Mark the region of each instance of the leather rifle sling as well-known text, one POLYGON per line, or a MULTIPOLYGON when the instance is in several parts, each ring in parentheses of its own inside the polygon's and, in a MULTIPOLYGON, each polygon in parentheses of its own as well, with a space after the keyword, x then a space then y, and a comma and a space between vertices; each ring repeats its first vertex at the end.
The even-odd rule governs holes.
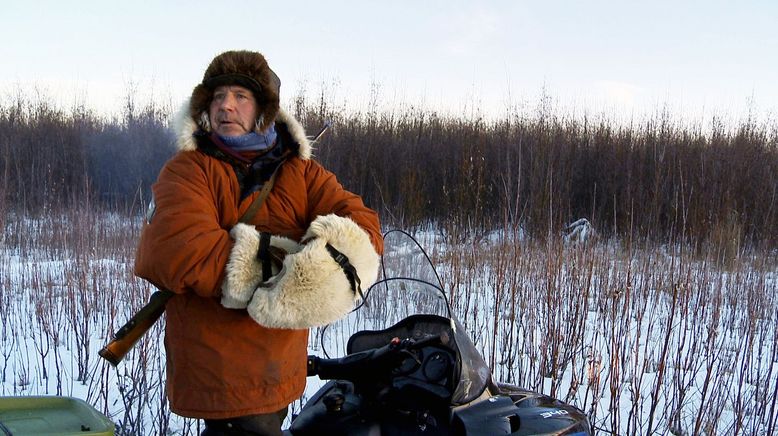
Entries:
POLYGON ((277 174, 282 164, 279 164, 272 174, 271 176, 261 189, 259 195, 254 200, 244 214, 239 218, 239 222, 249 224, 254 217, 272 189, 277 174))

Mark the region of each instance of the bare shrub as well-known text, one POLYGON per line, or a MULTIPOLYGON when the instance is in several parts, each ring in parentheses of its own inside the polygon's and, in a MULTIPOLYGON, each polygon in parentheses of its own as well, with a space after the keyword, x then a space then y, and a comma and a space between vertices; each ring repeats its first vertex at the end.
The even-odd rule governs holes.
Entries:
MULTIPOLYGON (((386 222, 405 227, 433 222, 450 227, 450 233, 476 232, 503 227, 507 223, 539 237, 553 235, 574 219, 586 216, 603 236, 648 237, 657 242, 680 239, 692 243, 720 245, 718 230, 732 229, 738 246, 778 247, 778 131, 776 125, 747 118, 736 125, 727 125, 714 116, 709 126, 685 125, 663 108, 648 118, 624 125, 602 116, 558 114, 549 100, 542 101, 535 113, 511 109, 502 119, 486 120, 473 111, 457 117, 411 106, 382 110, 380 88, 377 84, 368 109, 355 111, 329 103, 328 85, 311 101, 303 88, 294 96, 290 106, 312 133, 329 120, 335 127, 316 145, 315 156, 334 172, 348 189, 362 194, 368 205, 380 211, 386 222)), ((33 100, 21 94, 0 104, 0 200, 8 209, 38 213, 81 201, 87 192, 104 205, 140 210, 147 200, 149 187, 172 149, 173 136, 168 127, 171 106, 151 102, 140 108, 131 87, 122 116, 103 118, 77 105, 69 112, 54 108, 42 94, 33 100)))
MULTIPOLYGON (((457 313, 498 378, 555 395, 584 409, 598 430, 620 434, 771 434, 778 431, 778 307, 775 248, 778 243, 778 130, 747 120, 731 130, 715 122, 709 131, 682 126, 665 112, 625 127, 584 116, 581 120, 556 114, 544 105, 537 114, 509 113, 503 120, 445 116, 417 108, 382 113, 375 106, 360 114, 329 105, 323 93, 315 103, 299 97, 294 108, 311 131, 330 118, 336 128, 317 145, 316 156, 335 172, 347 188, 363 194, 367 203, 380 211, 386 226, 414 227, 445 236, 445 249, 433 249, 457 313), (603 237, 592 244, 563 245, 558 234, 565 224, 586 215, 603 237)), ((141 223, 142 198, 170 150, 166 111, 154 106, 139 111, 130 102, 124 118, 106 119, 76 108, 69 114, 43 102, 21 98, 0 104, 0 224, 3 255, 0 259, 0 379, 3 395, 80 393, 119 424, 119 433, 198 434, 199 422, 171 416, 164 397, 162 323, 155 327, 117 371, 95 357, 98 347, 149 297, 150 287, 132 276, 133 255, 141 223)))

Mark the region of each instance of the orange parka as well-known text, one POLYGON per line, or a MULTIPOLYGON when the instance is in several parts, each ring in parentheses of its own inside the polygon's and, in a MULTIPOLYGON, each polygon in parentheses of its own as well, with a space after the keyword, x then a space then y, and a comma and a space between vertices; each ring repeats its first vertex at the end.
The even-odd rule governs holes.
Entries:
MULTIPOLYGON (((167 357, 167 388, 171 411, 186 417, 217 419, 254 414, 275 412, 301 396, 305 387, 308 330, 289 330, 269 329, 258 325, 245 310, 226 309, 220 305, 220 287, 233 242, 228 233, 259 193, 255 193, 242 200, 238 178, 230 163, 204 152, 192 135, 197 127, 187 120, 181 129, 178 153, 166 163, 153 188, 154 205, 142 233, 136 257, 135 274, 162 288, 177 294, 167 303, 165 341, 167 357)), ((343 189, 332 173, 310 158, 311 150, 302 128, 295 119, 281 111, 276 121, 280 142, 294 152, 279 167, 273 188, 251 223, 259 230, 299 241, 312 221, 318 216, 332 213, 349 217, 368 233, 378 253, 383 249, 377 214, 364 205, 360 197, 343 189)))

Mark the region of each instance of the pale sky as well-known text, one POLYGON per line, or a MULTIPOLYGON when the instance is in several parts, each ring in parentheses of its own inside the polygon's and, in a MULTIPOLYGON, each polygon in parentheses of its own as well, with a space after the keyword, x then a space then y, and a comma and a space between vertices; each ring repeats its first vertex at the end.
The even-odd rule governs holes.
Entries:
POLYGON ((135 86, 141 98, 167 99, 177 106, 187 97, 214 55, 231 48, 261 51, 282 80, 282 101, 305 88, 312 97, 324 89, 333 105, 366 106, 372 84, 378 84, 378 102, 387 108, 408 105, 468 114, 475 107, 485 115, 504 113, 508 105, 536 108, 543 90, 564 110, 631 114, 651 113, 666 105, 675 113, 737 116, 750 108, 764 116, 774 118, 778 108, 778 0, 634 1, 422 1, 182 1, 4 1, 0 11, 0 59, 0 98, 41 90, 66 108, 80 100, 102 112, 117 111, 130 86, 135 86))

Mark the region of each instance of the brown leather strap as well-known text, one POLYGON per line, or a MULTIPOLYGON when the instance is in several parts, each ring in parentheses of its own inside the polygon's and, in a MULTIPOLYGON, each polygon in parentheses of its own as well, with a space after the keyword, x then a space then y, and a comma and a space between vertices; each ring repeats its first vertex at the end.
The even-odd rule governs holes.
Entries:
POLYGON ((239 222, 250 224, 254 217, 272 189, 277 174, 282 164, 275 169, 275 170, 268 181, 262 187, 258 196, 254 200, 244 214, 240 217, 239 222))

